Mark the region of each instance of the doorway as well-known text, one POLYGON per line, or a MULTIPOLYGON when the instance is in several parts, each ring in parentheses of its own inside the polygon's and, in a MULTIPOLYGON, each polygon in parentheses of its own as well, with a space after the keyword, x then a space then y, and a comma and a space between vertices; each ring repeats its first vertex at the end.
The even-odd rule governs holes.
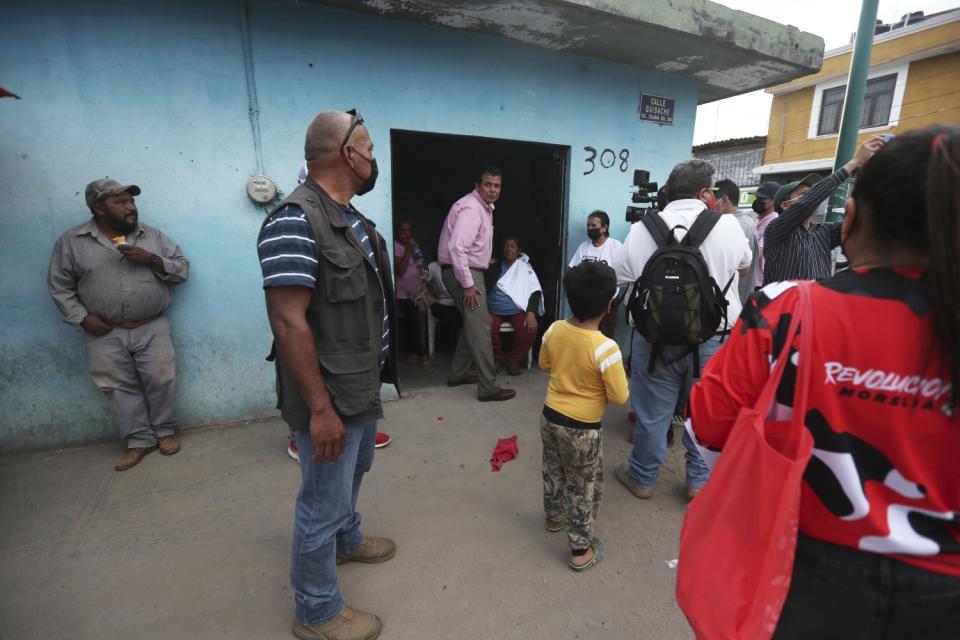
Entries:
MULTIPOLYGON (((545 316, 539 320, 540 334, 559 316, 560 306, 559 294, 564 264, 564 231, 566 227, 566 196, 569 147, 565 146, 502 139, 401 130, 391 130, 392 214, 394 234, 401 221, 410 221, 427 263, 436 259, 438 242, 442 225, 452 204, 472 190, 482 168, 489 165, 500 167, 504 188, 494 210, 493 258, 500 258, 504 239, 509 236, 519 237, 544 290, 545 316)), ((538 334, 535 354, 541 338, 538 334)))

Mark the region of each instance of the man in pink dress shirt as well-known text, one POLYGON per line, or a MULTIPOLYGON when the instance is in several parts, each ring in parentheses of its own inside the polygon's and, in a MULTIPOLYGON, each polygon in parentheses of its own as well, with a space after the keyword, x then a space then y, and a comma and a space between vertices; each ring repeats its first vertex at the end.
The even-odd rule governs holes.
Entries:
POLYGON ((486 167, 481 173, 474 190, 453 204, 444 222, 439 241, 438 256, 444 285, 453 298, 463 318, 462 327, 447 384, 453 386, 477 383, 479 401, 504 401, 515 397, 515 390, 497 387, 491 335, 491 319, 487 310, 484 271, 490 264, 492 250, 494 202, 499 198, 501 187, 501 171, 495 167, 486 167))

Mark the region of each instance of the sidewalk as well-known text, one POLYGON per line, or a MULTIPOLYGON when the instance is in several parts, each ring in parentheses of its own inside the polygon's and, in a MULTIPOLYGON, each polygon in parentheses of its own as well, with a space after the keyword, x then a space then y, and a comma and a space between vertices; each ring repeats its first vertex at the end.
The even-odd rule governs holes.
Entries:
MULTIPOLYGON (((518 389, 517 399, 501 403, 477 403, 474 387, 442 387, 447 368, 440 364, 436 373, 408 376, 402 401, 387 403, 383 427, 395 440, 379 452, 359 498, 365 533, 391 536, 398 542, 398 556, 384 565, 340 567, 341 587, 349 604, 382 616, 385 639, 511 640, 625 638, 662 640, 693 637, 673 598, 676 571, 665 564, 676 557, 683 502, 682 445, 670 450, 653 500, 637 501, 617 482, 612 470, 628 453, 626 407, 609 408, 605 422, 605 496, 595 528, 608 548, 605 560, 582 576, 566 567, 566 536, 543 531, 538 418, 548 377, 537 369, 502 381, 518 389), (517 434, 520 456, 492 474, 488 462, 497 438, 517 434)), ((247 424, 185 431, 183 452, 169 458, 153 452, 139 466, 119 474, 112 469, 120 444, 0 457, 0 636, 3 640, 60 639, 199 639, 266 640, 290 638, 293 605, 288 576, 293 506, 299 471, 286 454, 286 427, 279 419, 247 424)))

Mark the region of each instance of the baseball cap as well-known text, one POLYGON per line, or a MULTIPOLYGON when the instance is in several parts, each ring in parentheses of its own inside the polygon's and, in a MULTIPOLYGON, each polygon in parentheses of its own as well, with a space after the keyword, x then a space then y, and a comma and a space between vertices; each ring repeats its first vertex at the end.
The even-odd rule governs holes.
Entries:
POLYGON ((779 213, 782 202, 786 200, 791 192, 800 186, 806 186, 811 187, 815 184, 820 181, 821 177, 817 174, 811 173, 806 176, 801 180, 788 183, 780 187, 774 197, 774 210, 779 213))
POLYGON ((135 196, 139 195, 141 191, 140 187, 136 185, 124 185, 117 181, 109 178, 105 178, 90 182, 86 187, 85 198, 88 207, 108 196, 118 195, 122 193, 129 193, 135 196))
POLYGON ((763 183, 756 191, 756 197, 772 199, 774 198, 780 186, 778 182, 769 181, 763 183))

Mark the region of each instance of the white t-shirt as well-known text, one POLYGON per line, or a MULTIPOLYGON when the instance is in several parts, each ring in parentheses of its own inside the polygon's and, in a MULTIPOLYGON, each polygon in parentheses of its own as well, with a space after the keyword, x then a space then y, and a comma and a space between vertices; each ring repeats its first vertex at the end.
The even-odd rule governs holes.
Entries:
MULTIPOLYGON (((722 289, 734 278, 725 295, 728 303, 727 311, 728 329, 733 325, 740 314, 742 307, 738 290, 738 269, 749 267, 752 259, 752 253, 747 239, 735 217, 731 215, 722 215, 700 247, 710 274, 722 289)), ((647 262, 657 248, 656 243, 643 223, 634 223, 614 261, 619 285, 632 284, 640 277, 647 262)), ((670 229, 680 225, 689 229, 701 211, 707 207, 699 199, 685 199, 670 202, 660 215, 670 229)), ((676 229, 675 235, 679 241, 686 233, 686 229, 676 229)))
POLYGON ((580 244, 570 262, 568 266, 572 268, 585 261, 601 262, 612 267, 614 262, 615 257, 622 245, 618 240, 608 237, 604 243, 598 247, 589 239, 580 244))

